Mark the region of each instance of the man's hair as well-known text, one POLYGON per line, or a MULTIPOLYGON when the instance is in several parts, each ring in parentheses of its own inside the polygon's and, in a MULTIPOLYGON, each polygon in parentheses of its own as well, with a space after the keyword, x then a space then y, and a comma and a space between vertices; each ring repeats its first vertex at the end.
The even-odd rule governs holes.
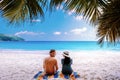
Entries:
POLYGON ((55 52, 54 48, 53 50, 52 48, 49 53, 55 52))

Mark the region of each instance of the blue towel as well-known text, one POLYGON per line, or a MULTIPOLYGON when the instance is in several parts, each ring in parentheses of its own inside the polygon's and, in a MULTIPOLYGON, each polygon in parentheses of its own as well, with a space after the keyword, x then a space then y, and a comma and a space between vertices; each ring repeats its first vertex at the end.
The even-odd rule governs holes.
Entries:
MULTIPOLYGON (((40 71, 34 76, 34 80, 38 80, 39 79, 39 75, 40 77, 43 72, 41 71, 40 71)), ((60 72, 59 71, 57 72, 53 75, 50 75, 54 78, 62 78, 60 75, 60 72)), ((75 78, 80 78, 80 76, 77 72, 73 72, 74 79, 75 78)), ((47 79, 51 76, 47 75, 44 75, 42 78, 46 80, 49 80, 47 79)), ((67 79, 71 78, 70 77, 69 75, 64 75, 63 78, 67 79)))

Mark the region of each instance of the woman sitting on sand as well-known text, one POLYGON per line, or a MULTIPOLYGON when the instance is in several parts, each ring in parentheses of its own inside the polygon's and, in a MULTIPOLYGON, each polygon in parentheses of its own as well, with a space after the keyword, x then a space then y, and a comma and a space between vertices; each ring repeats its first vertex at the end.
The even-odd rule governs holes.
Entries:
POLYGON ((72 60, 69 56, 69 52, 68 51, 64 51, 66 52, 63 52, 63 57, 65 58, 61 60, 62 66, 62 74, 67 75, 71 75, 73 71, 71 66, 72 62, 72 60))

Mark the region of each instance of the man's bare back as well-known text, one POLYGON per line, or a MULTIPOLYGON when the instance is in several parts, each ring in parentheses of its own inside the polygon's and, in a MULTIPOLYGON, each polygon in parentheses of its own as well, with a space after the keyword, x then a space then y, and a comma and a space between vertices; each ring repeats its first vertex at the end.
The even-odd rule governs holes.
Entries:
POLYGON ((57 60, 55 58, 55 53, 56 55, 55 51, 54 51, 50 53, 50 57, 45 58, 43 65, 44 70, 46 74, 55 74, 55 73, 58 69, 57 60))

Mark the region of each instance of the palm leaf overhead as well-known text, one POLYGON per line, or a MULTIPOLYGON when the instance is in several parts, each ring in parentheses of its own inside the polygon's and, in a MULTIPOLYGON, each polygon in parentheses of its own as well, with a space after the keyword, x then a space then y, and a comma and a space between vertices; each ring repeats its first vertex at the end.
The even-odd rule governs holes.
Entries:
POLYGON ((95 24, 93 23, 96 23, 96 21, 101 14, 102 12, 101 13, 102 8, 104 8, 106 6, 107 2, 106 0, 51 0, 50 4, 50 8, 56 8, 54 7, 61 5, 59 4, 63 5, 63 9, 67 10, 68 11, 74 10, 74 11, 77 15, 81 15, 82 14, 87 21, 88 19, 91 23, 95 24))
POLYGON ((99 38, 99 43, 103 43, 105 39, 106 40, 112 43, 112 42, 114 43, 120 39, 120 23, 119 25, 120 19, 120 1, 118 0, 4 0, 0 1, 0 10, 2 14, 3 17, 8 18, 9 21, 10 19, 10 22, 16 22, 23 21, 27 19, 31 19, 35 18, 39 15, 43 17, 44 15, 44 11, 43 11, 47 5, 50 5, 50 8, 51 10, 54 9, 59 6, 62 5, 64 10, 67 11, 69 11, 74 10, 74 11, 76 15, 80 15, 82 14, 86 20, 87 20, 94 24, 98 23, 98 31, 97 35, 99 38))
POLYGON ((3 17, 7 18, 11 21, 9 22, 18 22, 19 20, 23 21, 28 18, 31 19, 32 19, 38 16, 39 15, 43 17, 44 14, 43 9, 44 8, 46 4, 46 0, 3 0, 0 4, 0 9, 3 17))
POLYGON ((98 28, 98 32, 97 35, 99 38, 98 42, 100 43, 98 44, 101 44, 106 40, 111 43, 115 43, 115 42, 119 41, 120 37, 120 23, 119 25, 120 19, 120 1, 118 0, 59 0, 61 1, 57 0, 51 0, 51 6, 50 4, 51 9, 54 5, 54 9, 57 6, 61 5, 59 4, 63 5, 63 9, 70 11, 70 10, 74 10, 74 12, 78 15, 82 14, 87 21, 88 19, 91 23, 96 24, 100 27, 96 27, 98 28))
MULTIPOLYGON (((25 20, 27 18, 28 18, 32 19, 40 14, 42 16, 44 15, 43 8, 46 7, 46 3, 48 2, 49 4, 49 0, 3 0, 2 2, 1 0, 0 7, 2 11, 3 16, 7 18, 12 22, 14 21, 25 20)), ((106 6, 107 1, 105 0, 50 0, 50 9, 57 7, 55 6, 63 5, 64 10, 69 11, 74 10, 74 12, 78 15, 82 14, 87 21, 88 19, 91 23, 95 23, 98 18, 101 14, 101 12, 102 8, 106 6)))
POLYGON ((98 32, 97 30, 98 33, 97 34, 99 38, 99 43, 103 43, 105 39, 106 40, 112 43, 114 43, 118 41, 119 41, 120 37, 120 1, 118 0, 114 0, 110 2, 109 2, 107 7, 105 9, 104 7, 103 13, 100 17, 99 22, 98 32))

